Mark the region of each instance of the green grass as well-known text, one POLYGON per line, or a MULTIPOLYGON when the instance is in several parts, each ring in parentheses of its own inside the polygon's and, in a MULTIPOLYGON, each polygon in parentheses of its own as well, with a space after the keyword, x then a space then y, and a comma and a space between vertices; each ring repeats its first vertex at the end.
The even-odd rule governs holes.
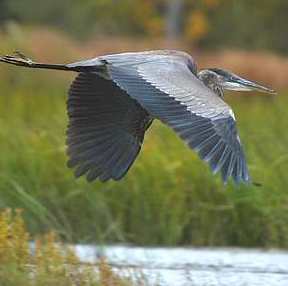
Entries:
POLYGON ((84 179, 75 180, 72 171, 66 167, 65 142, 65 133, 67 122, 65 103, 70 76, 63 78, 57 76, 50 72, 37 72, 0 66, 0 73, 0 208, 23 208, 29 231, 33 234, 41 233, 53 227, 66 241, 107 243, 112 242, 129 242, 144 245, 176 245, 180 244, 197 245, 288 247, 288 178, 287 174, 288 166, 288 115, 287 111, 288 96, 283 93, 276 97, 248 95, 228 95, 227 99, 234 109, 238 119, 238 127, 247 156, 250 171, 254 181, 261 183, 263 187, 247 186, 237 187, 230 182, 226 187, 222 185, 221 179, 212 175, 209 169, 171 130, 159 123, 154 123, 146 137, 144 146, 138 159, 126 177, 121 182, 97 183, 88 184, 84 179))

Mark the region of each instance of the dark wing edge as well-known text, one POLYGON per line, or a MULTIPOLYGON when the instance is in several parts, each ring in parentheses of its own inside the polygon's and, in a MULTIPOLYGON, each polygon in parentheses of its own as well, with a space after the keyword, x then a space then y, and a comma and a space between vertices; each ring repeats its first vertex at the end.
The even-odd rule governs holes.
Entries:
MULTIPOLYGON (((151 71, 156 70, 160 77, 151 80, 151 73, 149 74, 150 80, 144 78, 145 69, 141 64, 141 73, 136 65, 123 67, 113 65, 113 61, 110 61, 108 68, 110 75, 120 88, 124 90, 152 115, 174 129, 179 136, 193 149, 197 152, 202 159, 208 162, 211 168, 214 173, 221 172, 225 184, 230 176, 237 183, 243 182, 246 183, 250 182, 245 156, 239 138, 237 134, 236 123, 233 117, 232 110, 221 100, 219 109, 209 108, 209 100, 204 92, 208 92, 208 96, 213 96, 212 104, 218 103, 215 95, 211 93, 208 89, 197 82, 197 87, 201 93, 201 101, 197 103, 197 94, 187 94, 187 89, 179 89, 179 84, 173 85, 173 76, 177 75, 177 64, 172 63, 173 70, 162 69, 161 65, 168 67, 170 62, 161 62, 149 63, 146 68, 146 76, 151 71), (165 91, 167 82, 171 88, 169 91, 165 91)), ((198 79, 192 77, 191 72, 187 69, 190 77, 190 81, 198 79)), ((179 79, 183 76, 179 73, 179 79)))
POLYGON ((69 91, 69 97, 67 103, 69 122, 67 132, 67 153, 70 159, 67 164, 69 168, 74 168, 76 178, 85 174, 88 181, 92 181, 98 178, 103 182, 110 179, 119 180, 127 173, 140 151, 149 118, 147 113, 136 101, 131 98, 113 82, 102 78, 95 74, 91 73, 80 73, 73 82, 69 91))
POLYGON ((250 181, 245 156, 240 141, 239 137, 237 134, 236 124, 233 118, 229 117, 210 119, 192 115, 192 121, 191 125, 188 124, 183 126, 176 124, 172 127, 187 144, 198 153, 199 157, 209 164, 214 174, 220 171, 224 183, 227 183, 229 177, 232 177, 235 182, 237 183, 250 181))

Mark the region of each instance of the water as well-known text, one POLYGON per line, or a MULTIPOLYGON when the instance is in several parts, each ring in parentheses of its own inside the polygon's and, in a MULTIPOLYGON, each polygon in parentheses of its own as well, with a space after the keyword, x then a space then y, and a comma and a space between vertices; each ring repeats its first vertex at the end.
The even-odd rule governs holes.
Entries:
POLYGON ((288 286, 288 252, 272 250, 268 251, 253 249, 222 248, 218 249, 210 248, 149 248, 118 246, 113 246, 99 247, 78 245, 75 250, 83 262, 96 262, 99 256, 105 256, 116 270, 122 267, 129 267, 139 269, 145 274, 151 285, 180 286, 268 286, 288 286))

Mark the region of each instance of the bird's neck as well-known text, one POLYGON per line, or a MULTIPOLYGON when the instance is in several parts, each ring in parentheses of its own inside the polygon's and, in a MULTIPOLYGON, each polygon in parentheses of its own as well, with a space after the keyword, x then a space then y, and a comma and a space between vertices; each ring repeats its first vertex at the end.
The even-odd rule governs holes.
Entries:
POLYGON ((224 96, 224 91, 222 86, 216 82, 213 81, 208 78, 202 77, 200 76, 199 78, 204 84, 206 86, 210 89, 216 94, 220 97, 223 98, 224 96))
POLYGON ((215 84, 214 85, 210 87, 208 86, 209 88, 213 90, 213 92, 217 94, 219 97, 223 98, 224 96, 224 91, 221 85, 215 84))

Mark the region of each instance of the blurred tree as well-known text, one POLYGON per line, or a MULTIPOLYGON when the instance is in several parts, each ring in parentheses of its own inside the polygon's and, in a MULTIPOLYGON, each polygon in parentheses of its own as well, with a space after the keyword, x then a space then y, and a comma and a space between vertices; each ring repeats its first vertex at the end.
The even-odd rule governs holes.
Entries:
POLYGON ((288 0, 264 0, 260 1, 256 0, 235 0, 231 1, 225 0, 219 7, 219 8, 209 14, 209 19, 213 24, 207 36, 201 43, 202 47, 210 47, 214 48, 219 47, 235 47, 253 49, 268 49, 288 53, 287 21, 288 9, 288 0))
POLYGON ((0 26, 3 22, 4 24, 11 16, 10 10, 8 8, 8 4, 7 6, 8 0, 0 0, 0 26))
POLYGON ((197 2, 193 1, 187 1, 186 15, 186 19, 184 29, 184 33, 185 39, 193 43, 198 45, 199 41, 203 38, 205 38, 209 31, 210 25, 207 15, 208 11, 217 7, 220 1, 224 0, 202 0, 197 2))
POLYGON ((167 8, 167 19, 166 24, 167 28, 166 32, 169 39, 174 39, 178 38, 180 33, 181 33, 181 27, 180 27, 182 15, 183 15, 183 0, 170 0, 172 1, 168 1, 167 8))
POLYGON ((209 30, 209 25, 206 17, 204 13, 200 10, 194 10, 194 11, 190 13, 189 17, 187 19, 187 24, 184 31, 185 32, 184 34, 186 38, 187 39, 191 41, 198 41, 202 38, 205 37, 209 30))
POLYGON ((232 47, 270 49, 288 53, 287 21, 288 7, 288 0, 282 0, 176 0, 60 0, 41 1, 37 0, 0 0, 0 24, 11 18, 24 24, 50 25, 66 31, 78 37, 90 37, 94 34, 146 36, 165 36, 175 38, 183 38, 187 41, 202 48, 232 47))

